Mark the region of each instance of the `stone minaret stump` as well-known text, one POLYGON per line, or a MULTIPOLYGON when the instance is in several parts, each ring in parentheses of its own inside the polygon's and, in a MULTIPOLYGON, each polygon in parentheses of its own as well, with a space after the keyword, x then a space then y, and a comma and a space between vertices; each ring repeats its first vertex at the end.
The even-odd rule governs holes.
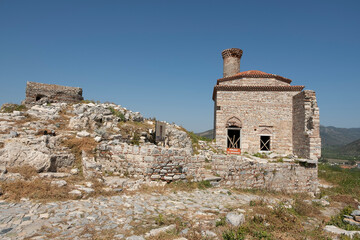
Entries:
POLYGON ((242 56, 243 52, 241 49, 235 48, 231 48, 223 51, 222 50, 223 64, 223 75, 224 79, 226 77, 232 76, 240 72, 240 60, 242 56))

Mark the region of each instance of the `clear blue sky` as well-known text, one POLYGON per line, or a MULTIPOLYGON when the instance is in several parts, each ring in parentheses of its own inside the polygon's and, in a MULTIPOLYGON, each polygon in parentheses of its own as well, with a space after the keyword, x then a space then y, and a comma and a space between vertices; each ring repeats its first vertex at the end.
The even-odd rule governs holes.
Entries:
POLYGON ((212 91, 217 79, 222 77, 222 65, 221 50, 234 47, 241 48, 244 52, 241 63, 241 70, 260 70, 293 79, 293 85, 302 85, 317 92, 322 125, 342 127, 360 127, 360 1, 208 1, 147 1, 35 0, 30 1, 0 0, 0 104, 7 102, 19 103, 25 96, 26 81, 38 82, 82 87, 85 99, 114 102, 146 116, 177 123, 195 132, 207 130, 213 127, 213 110, 212 91))

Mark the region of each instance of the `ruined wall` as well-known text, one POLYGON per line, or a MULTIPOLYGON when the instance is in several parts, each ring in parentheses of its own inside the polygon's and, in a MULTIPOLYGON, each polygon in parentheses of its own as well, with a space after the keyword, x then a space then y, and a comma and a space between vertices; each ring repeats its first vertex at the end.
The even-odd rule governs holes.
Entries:
POLYGON ((75 103, 83 100, 82 93, 82 89, 77 87, 69 87, 50 84, 46 84, 33 82, 27 82, 26 91, 26 98, 23 104, 46 103, 62 102, 69 103, 75 103))
POLYGON ((154 180, 173 181, 187 179, 189 178, 198 181, 204 180, 211 173, 222 178, 219 185, 233 186, 239 188, 251 188, 266 189, 276 191, 299 192, 317 191, 317 168, 316 164, 309 164, 302 166, 295 162, 289 163, 277 163, 269 162, 265 159, 250 159, 244 156, 226 155, 211 155, 208 160, 202 155, 198 155, 192 156, 191 153, 183 149, 167 148, 152 145, 138 146, 127 145, 125 142, 114 146, 104 144, 99 146, 95 158, 83 157, 83 168, 85 176, 89 177, 97 171, 107 172, 113 174, 119 174, 126 177, 143 178, 154 180))
POLYGON ((310 164, 302 165, 295 163, 285 163, 267 162, 266 160, 252 161, 245 159, 241 156, 214 155, 212 158, 213 170, 214 174, 220 175, 223 179, 223 184, 239 188, 252 189, 265 189, 273 191, 298 192, 317 192, 318 187, 317 166, 316 164, 310 164))
POLYGON ((220 146, 226 148, 227 134, 226 124, 231 117, 235 117, 239 119, 242 125, 241 134, 241 146, 242 152, 257 153, 260 149, 260 135, 263 133, 271 133, 271 151, 282 154, 293 154, 292 136, 293 126, 292 122, 293 118, 292 112, 293 96, 299 91, 291 91, 287 92, 283 91, 218 91, 216 98, 217 109, 216 112, 216 143, 220 146))
POLYGON ((242 78, 240 79, 236 79, 224 81, 219 82, 219 85, 241 86, 288 86, 291 84, 272 78, 242 78))
POLYGON ((293 142, 294 154, 300 157, 305 158, 317 160, 321 155, 321 147, 320 128, 319 109, 317 104, 315 92, 311 90, 306 90, 296 95, 293 99, 293 142))
POLYGON ((99 171, 113 173, 136 178, 148 177, 153 180, 164 180, 169 181, 181 179, 185 179, 188 175, 194 177, 201 175, 200 171, 202 166, 205 162, 205 156, 192 156, 192 152, 188 149, 182 148, 168 148, 152 145, 136 146, 138 145, 129 145, 125 143, 121 143, 113 146, 109 145, 100 145, 97 150, 95 158, 93 159, 86 157, 83 161, 85 160, 85 171, 88 171, 88 175, 91 175, 91 172, 99 171))

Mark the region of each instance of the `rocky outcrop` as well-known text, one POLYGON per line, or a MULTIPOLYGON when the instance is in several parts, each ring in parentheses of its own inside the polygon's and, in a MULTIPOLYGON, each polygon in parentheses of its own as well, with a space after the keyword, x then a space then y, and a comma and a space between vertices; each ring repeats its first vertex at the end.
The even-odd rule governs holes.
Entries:
POLYGON ((34 167, 38 172, 49 171, 56 171, 58 168, 71 166, 74 161, 74 156, 67 152, 56 151, 54 148, 58 139, 56 137, 51 139, 48 135, 36 138, 25 138, 15 139, 6 142, 4 148, 0 149, 0 166, 10 167, 14 167, 28 165, 34 167))
POLYGON ((166 146, 178 148, 192 148, 192 142, 190 138, 185 131, 173 124, 168 124, 166 127, 166 133, 165 142, 166 146))

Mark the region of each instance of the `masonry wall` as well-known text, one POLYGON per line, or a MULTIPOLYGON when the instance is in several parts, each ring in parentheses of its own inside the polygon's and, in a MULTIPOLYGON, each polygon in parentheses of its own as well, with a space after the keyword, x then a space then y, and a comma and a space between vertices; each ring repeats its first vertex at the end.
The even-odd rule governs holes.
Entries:
POLYGON ((321 157, 321 147, 320 128, 319 109, 317 103, 315 92, 310 90, 306 90, 296 95, 293 99, 293 136, 294 154, 298 156, 303 158, 314 159, 316 160, 321 157))
POLYGON ((225 151, 227 143, 227 133, 226 124, 231 117, 236 117, 242 122, 241 137, 241 146, 242 152, 255 153, 260 150, 260 135, 265 134, 271 134, 271 151, 282 154, 293 154, 293 113, 293 96, 299 93, 296 91, 291 92, 279 91, 217 91, 216 103, 220 110, 216 110, 216 142, 219 146, 223 146, 225 151))
POLYGON ((262 161, 250 161, 240 156, 236 156, 214 155, 212 158, 213 170, 214 174, 218 174, 224 179, 222 184, 239 188, 252 189, 265 189, 273 191, 298 192, 317 192, 318 187, 317 166, 316 164, 301 165, 296 163, 281 163, 262 161))
POLYGON ((89 172, 88 176, 93 172, 99 171, 113 173, 117 173, 129 177, 140 178, 147 177, 153 180, 164 180, 169 181, 181 179, 184 179, 188 176, 194 177, 201 176, 201 170, 205 161, 205 157, 201 155, 196 156, 192 156, 192 153, 182 148, 166 148, 153 145, 135 146, 124 143, 121 143, 113 146, 109 145, 100 145, 96 151, 96 155, 94 159, 86 158, 86 163, 84 164, 85 170, 89 172))
POLYGON ((26 104, 40 103, 49 102, 56 102, 75 103, 83 100, 82 93, 82 89, 77 87, 70 87, 50 84, 46 84, 33 82, 27 82, 26 91, 26 98, 24 102, 26 104))
POLYGON ((153 180, 172 181, 188 179, 199 181, 206 179, 206 172, 222 177, 220 185, 233 186, 239 188, 249 188, 266 189, 276 191, 301 192, 316 191, 318 182, 317 177, 317 164, 302 166, 297 163, 275 163, 269 162, 265 159, 253 160, 243 156, 229 155, 212 155, 208 160, 202 155, 193 156, 188 152, 183 149, 165 148, 152 145, 138 146, 127 145, 125 142, 114 146, 106 145, 99 145, 95 158, 83 157, 83 168, 85 176, 90 177, 97 171, 107 172, 113 174, 118 173, 127 177, 142 178, 153 180))

